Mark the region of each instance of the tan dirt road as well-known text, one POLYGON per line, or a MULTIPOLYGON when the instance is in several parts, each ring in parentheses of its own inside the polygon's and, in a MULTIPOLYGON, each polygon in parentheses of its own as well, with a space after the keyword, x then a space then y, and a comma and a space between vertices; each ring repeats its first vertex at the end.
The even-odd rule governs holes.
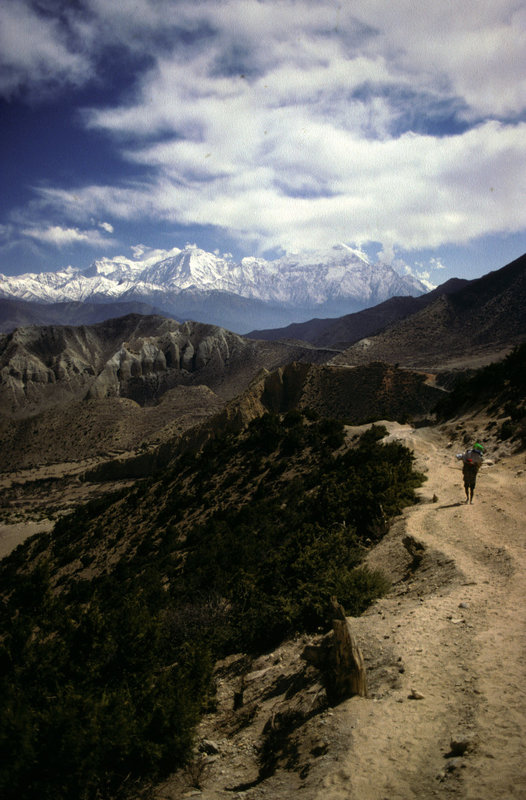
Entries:
POLYGON ((391 424, 392 436, 413 448, 419 467, 425 469, 429 477, 421 492, 426 501, 405 512, 405 532, 421 563, 413 584, 407 583, 408 590, 395 591, 353 624, 365 654, 373 636, 387 647, 400 666, 398 682, 373 698, 353 698, 334 709, 334 722, 341 748, 337 766, 323 780, 316 795, 321 800, 403 800, 435 798, 465 798, 469 800, 523 800, 526 796, 526 508, 525 456, 513 456, 481 468, 473 505, 465 505, 461 469, 442 432, 432 428, 416 430, 391 424), (451 750, 451 740, 459 740, 456 756, 451 750))

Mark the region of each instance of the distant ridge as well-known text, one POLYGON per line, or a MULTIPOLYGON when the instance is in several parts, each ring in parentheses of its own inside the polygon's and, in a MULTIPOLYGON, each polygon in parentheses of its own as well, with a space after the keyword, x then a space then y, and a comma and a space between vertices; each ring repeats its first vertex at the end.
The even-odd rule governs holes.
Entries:
POLYGON ((355 343, 342 354, 335 357, 331 363, 353 365, 379 360, 389 363, 397 363, 412 368, 438 368, 478 357, 487 360, 500 355, 526 339, 526 254, 506 266, 468 283, 452 293, 440 293, 434 301, 415 313, 391 324, 375 336, 365 337, 355 343))
POLYGON ((0 333, 9 333, 17 328, 35 325, 90 325, 131 314, 171 316, 150 304, 135 301, 110 303, 69 302, 46 304, 21 300, 0 298, 0 333))
POLYGON ((418 297, 404 296, 393 297, 373 307, 337 318, 315 319, 301 323, 294 323, 283 328, 256 330, 246 334, 249 338, 270 340, 287 339, 304 341, 320 347, 329 347, 344 348, 364 337, 374 335, 389 325, 416 312, 430 304, 442 294, 451 294, 457 291, 470 281, 453 278, 428 293, 418 297))
POLYGON ((123 256, 99 259, 83 270, 70 267, 54 272, 13 276, 0 275, 0 298, 48 304, 75 302, 103 304, 140 302, 182 321, 190 320, 217 325, 241 334, 256 326, 267 328, 307 319, 317 313, 335 316, 368 307, 396 295, 417 295, 425 293, 427 287, 411 275, 400 275, 389 265, 369 262, 363 254, 344 244, 337 244, 331 248, 286 255, 271 261, 250 256, 235 262, 232 256, 206 252, 194 245, 187 245, 183 250, 157 251, 131 259, 123 256))

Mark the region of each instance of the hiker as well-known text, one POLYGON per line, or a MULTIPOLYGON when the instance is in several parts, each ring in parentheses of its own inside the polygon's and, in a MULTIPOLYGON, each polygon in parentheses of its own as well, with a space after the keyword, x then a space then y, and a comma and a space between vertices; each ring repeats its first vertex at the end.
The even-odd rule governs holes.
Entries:
POLYGON ((457 455, 457 459, 462 460, 463 464, 463 478, 466 497, 466 503, 472 503, 478 471, 482 463, 484 448, 480 443, 476 442, 471 449, 469 449, 463 453, 457 455))

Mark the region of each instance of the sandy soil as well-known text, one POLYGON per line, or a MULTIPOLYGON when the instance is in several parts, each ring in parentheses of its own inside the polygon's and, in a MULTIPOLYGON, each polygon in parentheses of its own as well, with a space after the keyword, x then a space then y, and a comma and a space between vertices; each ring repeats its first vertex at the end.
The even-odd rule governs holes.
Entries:
MULTIPOLYGON (((81 480, 82 474, 108 460, 100 458, 91 458, 74 462, 62 462, 29 469, 21 469, 8 473, 0 473, 0 559, 6 556, 26 539, 38 533, 49 532, 59 517, 70 512, 79 505, 109 492, 118 490, 132 484, 133 480, 125 480, 102 483, 93 483, 81 480)), ((119 453, 121 457, 129 454, 119 453)))
POLYGON ((5 557, 14 549, 26 539, 36 534, 51 531, 55 523, 48 519, 39 521, 27 521, 11 524, 4 524, 0 523, 0 559, 5 557))
POLYGON ((460 467, 441 432, 431 428, 415 431, 399 427, 391 434, 413 448, 419 465, 426 468, 429 479, 421 491, 424 496, 435 495, 438 500, 417 505, 405 513, 405 534, 439 557, 433 563, 456 568, 444 584, 439 571, 429 566, 429 578, 425 577, 426 563, 421 561, 419 598, 402 596, 396 591, 379 602, 366 616, 355 622, 366 653, 366 636, 374 634, 368 621, 375 616, 374 633, 392 647, 404 665, 399 688, 373 699, 352 698, 333 711, 339 740, 348 737, 348 751, 341 756, 339 767, 323 780, 318 796, 326 800, 399 800, 458 797, 473 800, 505 800, 526 798, 526 611, 526 487, 524 479, 524 455, 507 458, 480 471, 473 505, 465 505, 460 467), (452 754, 451 740, 460 741, 456 755, 452 754))

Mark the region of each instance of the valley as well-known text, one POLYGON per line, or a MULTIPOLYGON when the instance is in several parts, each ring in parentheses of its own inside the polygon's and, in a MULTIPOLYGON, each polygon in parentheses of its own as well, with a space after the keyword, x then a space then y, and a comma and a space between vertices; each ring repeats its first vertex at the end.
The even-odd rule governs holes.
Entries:
POLYGON ((236 432, 265 412, 285 412, 294 408, 310 409, 323 416, 347 419, 355 424, 386 417, 403 419, 425 417, 443 395, 443 390, 430 385, 426 375, 377 364, 350 369, 295 362, 276 371, 262 370, 247 389, 228 402, 203 385, 178 387, 165 393, 155 406, 141 406, 136 402, 122 397, 68 402, 52 407, 33 416, 4 420, 0 430, 0 455, 2 498, 0 505, 0 552, 3 542, 18 543, 36 531, 36 522, 47 529, 54 518, 69 512, 78 504, 125 487, 161 468, 180 450, 199 448, 207 441, 228 432, 236 432))

